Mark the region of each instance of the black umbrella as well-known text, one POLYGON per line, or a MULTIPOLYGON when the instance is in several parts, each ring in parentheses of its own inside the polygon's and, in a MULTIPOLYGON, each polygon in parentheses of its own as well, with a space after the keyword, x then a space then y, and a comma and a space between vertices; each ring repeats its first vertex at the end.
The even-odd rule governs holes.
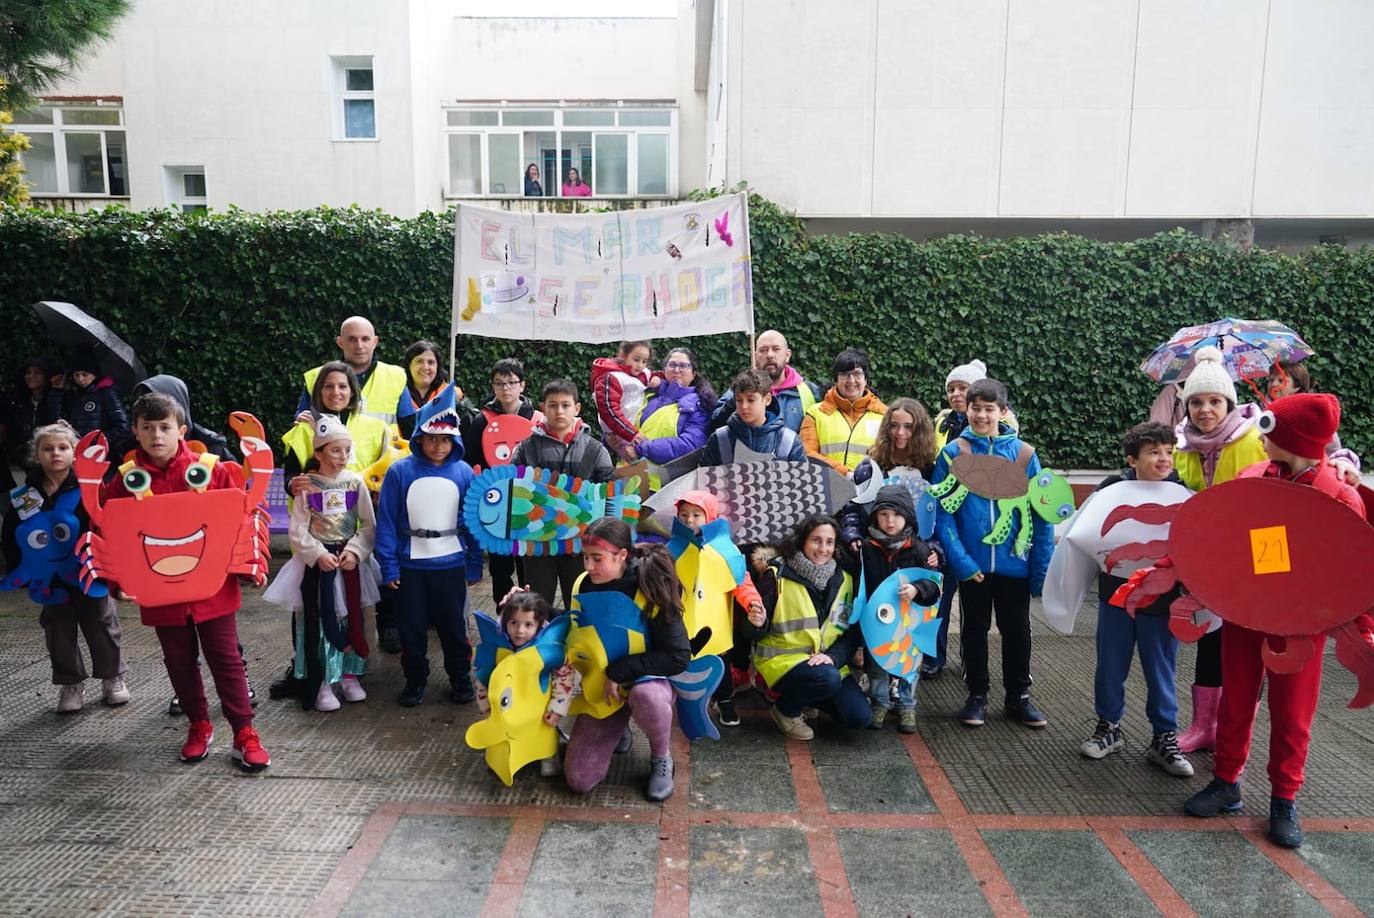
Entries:
POLYGON ((66 302, 40 301, 32 304, 32 308, 43 321, 52 340, 61 347, 73 351, 89 351, 97 358, 102 374, 112 377, 123 392, 128 392, 140 381, 148 377, 147 371, 131 346, 113 332, 101 321, 92 317, 75 305, 66 302))

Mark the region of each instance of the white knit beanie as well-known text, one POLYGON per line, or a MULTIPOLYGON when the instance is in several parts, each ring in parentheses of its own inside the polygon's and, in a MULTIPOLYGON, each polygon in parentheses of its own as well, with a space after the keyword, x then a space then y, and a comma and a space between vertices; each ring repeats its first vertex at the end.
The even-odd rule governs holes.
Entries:
POLYGON ((1198 350, 1194 356, 1194 367, 1186 379, 1182 395, 1182 399, 1185 406, 1194 395, 1205 394, 1220 394, 1228 400, 1229 407, 1233 409, 1238 403, 1237 392, 1233 381, 1224 364, 1222 352, 1216 346, 1207 346, 1198 350))
POLYGON ((987 378, 986 365, 980 360, 975 359, 966 364, 956 366, 948 375, 945 382, 946 390, 951 382, 960 381, 970 386, 977 382, 987 378))
POLYGON ((324 414, 316 419, 313 426, 313 447, 316 451, 335 441, 344 441, 352 444, 351 434, 337 416, 330 414, 324 414))

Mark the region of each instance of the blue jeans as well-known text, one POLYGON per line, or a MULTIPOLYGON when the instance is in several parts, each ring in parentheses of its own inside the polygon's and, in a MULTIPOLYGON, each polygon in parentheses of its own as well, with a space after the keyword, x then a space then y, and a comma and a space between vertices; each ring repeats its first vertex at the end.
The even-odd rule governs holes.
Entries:
POLYGON ((1169 631, 1167 615, 1138 615, 1133 618, 1125 610, 1112 605, 1100 598, 1096 639, 1095 708, 1099 718, 1114 724, 1120 724, 1125 712, 1125 684, 1137 648, 1147 688, 1146 714, 1154 733, 1176 731, 1178 707, 1175 683, 1177 640, 1169 631))
POLYGON ((780 713, 788 717, 799 717, 804 707, 815 706, 848 728, 865 728, 871 721, 871 712, 867 699, 854 676, 841 677, 837 668, 830 664, 811 666, 802 661, 790 670, 772 686, 779 696, 776 705, 780 713))
POLYGON ((891 707, 891 684, 895 682, 897 687, 897 709, 902 710, 916 710, 916 701, 914 693, 916 683, 919 679, 919 670, 909 680, 893 676, 874 662, 866 650, 865 661, 865 670, 869 679, 869 699, 871 704, 886 709, 891 707))
POLYGON ((940 622, 937 638, 937 651, 933 663, 937 669, 943 669, 946 664, 946 653, 951 612, 954 598, 958 591, 958 579, 950 566, 946 565, 942 572, 944 576, 942 592, 938 612, 938 617, 940 622))

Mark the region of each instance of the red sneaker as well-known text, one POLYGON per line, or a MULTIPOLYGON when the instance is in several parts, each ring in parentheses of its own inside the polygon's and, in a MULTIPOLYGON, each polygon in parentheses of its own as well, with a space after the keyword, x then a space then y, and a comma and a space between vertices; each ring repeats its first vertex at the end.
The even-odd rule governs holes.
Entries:
POLYGON ((208 756, 214 733, 213 724, 208 721, 191 721, 186 741, 180 751, 180 758, 182 762, 192 763, 202 761, 208 756))
POLYGON ((256 730, 250 726, 242 728, 235 736, 231 754, 244 771, 255 771, 264 769, 271 764, 270 756, 262 745, 256 730))

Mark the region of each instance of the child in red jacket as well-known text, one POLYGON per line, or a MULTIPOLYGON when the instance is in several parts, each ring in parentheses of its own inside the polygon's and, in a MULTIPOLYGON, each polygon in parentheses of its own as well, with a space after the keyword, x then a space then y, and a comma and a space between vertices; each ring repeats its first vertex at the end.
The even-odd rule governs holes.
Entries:
MULTIPOLYGON (((1266 674, 1261 650, 1273 636, 1226 621, 1221 628, 1221 657, 1224 676, 1217 721, 1213 781, 1185 802, 1185 812, 1201 818, 1241 809, 1240 777, 1248 757, 1253 727, 1266 674)), ((1272 784, 1268 836, 1275 844, 1292 849, 1301 845, 1303 838, 1294 800, 1302 785, 1312 723, 1320 691, 1325 633, 1311 636, 1315 651, 1306 665, 1294 674, 1267 673, 1271 732, 1268 775, 1272 784)), ((1344 482, 1325 461, 1326 449, 1340 423, 1340 402, 1330 394, 1301 393, 1274 400, 1260 422, 1264 447, 1271 461, 1244 468, 1239 477, 1275 478, 1318 487, 1364 518, 1366 510, 1358 492, 1344 482)), ((1367 631, 1374 622, 1363 615, 1361 625, 1367 631)))
MULTIPOLYGON (((211 671, 224 714, 235 733, 231 755, 245 771, 257 771, 270 766, 270 758, 253 727, 253 714, 244 664, 238 648, 235 616, 242 602, 237 576, 227 574, 218 592, 203 601, 140 608, 142 624, 156 628, 169 678, 191 726, 179 756, 183 762, 199 762, 207 757, 214 733, 197 655, 203 655, 211 671)), ((186 470, 201 459, 185 443, 186 428, 180 405, 166 394, 147 394, 139 398, 132 408, 133 431, 138 447, 131 462, 147 475, 147 486, 140 493, 161 494, 188 490, 186 470)), ((133 496, 125 482, 142 477, 131 475, 132 469, 124 469, 105 486, 107 500, 133 496)), ((232 488, 238 486, 228 464, 214 463, 207 489, 232 488)))
POLYGON ((646 390, 658 387, 663 381, 663 376, 648 369, 652 356, 651 344, 647 341, 625 341, 620 344, 616 358, 598 358, 593 361, 590 380, 591 390, 607 448, 629 462, 635 458, 629 449, 630 445, 644 440, 639 430, 638 422, 646 403, 646 390))

